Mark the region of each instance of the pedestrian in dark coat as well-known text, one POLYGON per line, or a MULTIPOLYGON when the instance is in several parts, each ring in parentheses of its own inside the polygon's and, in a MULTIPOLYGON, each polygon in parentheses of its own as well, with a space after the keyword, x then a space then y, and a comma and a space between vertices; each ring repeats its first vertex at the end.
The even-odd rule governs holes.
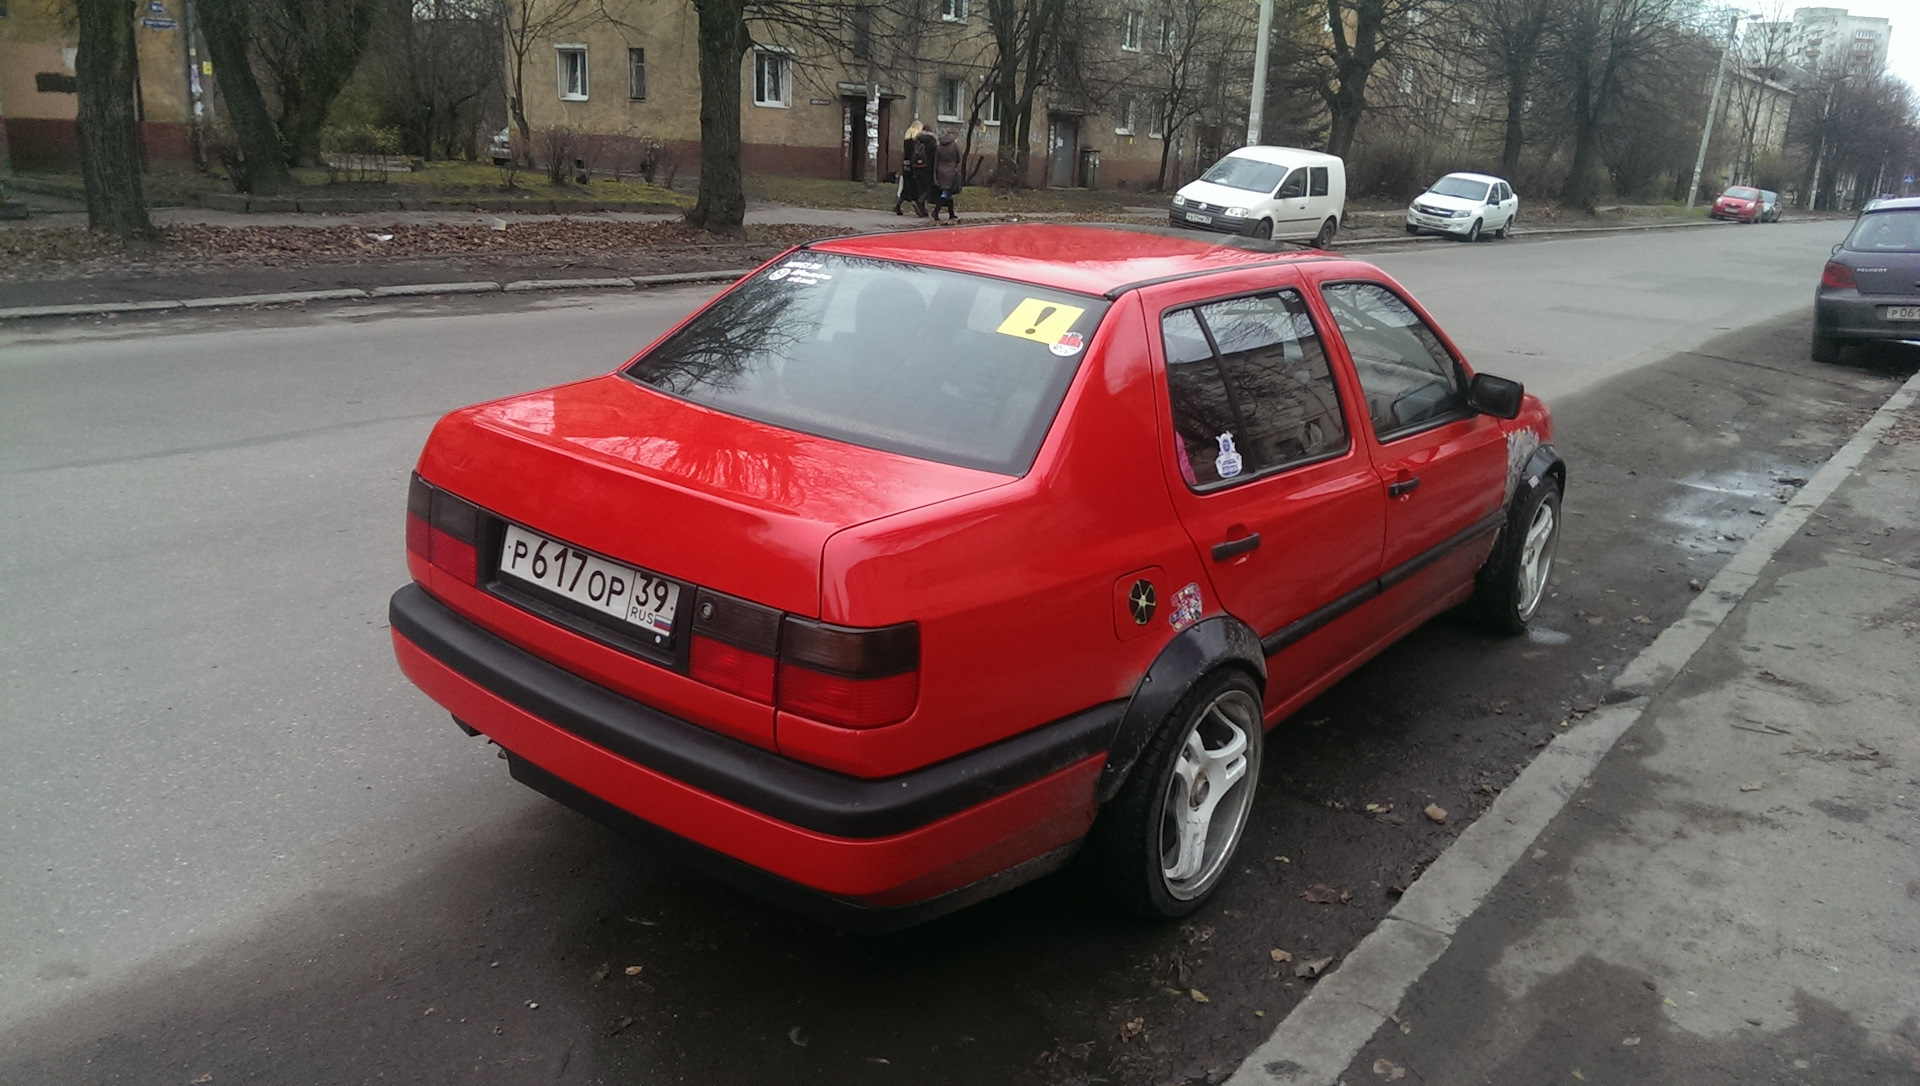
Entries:
POLYGON ((936 136, 932 130, 923 128, 915 138, 916 148, 913 160, 918 164, 915 173, 919 183, 917 205, 923 217, 927 214, 926 207, 928 199, 937 193, 935 178, 935 165, 938 147, 936 136))
POLYGON ((923 148, 918 139, 924 129, 920 121, 915 120, 905 131, 894 214, 901 215, 903 203, 914 203, 920 216, 926 218, 927 210, 924 200, 925 191, 931 174, 931 160, 927 160, 921 165, 927 173, 925 177, 916 171, 915 160, 917 156, 924 157, 923 148))
POLYGON ((945 207, 950 221, 957 221, 955 199, 963 183, 962 149, 956 141, 952 129, 942 130, 937 144, 934 161, 934 182, 936 191, 932 217, 938 222, 940 210, 945 207))

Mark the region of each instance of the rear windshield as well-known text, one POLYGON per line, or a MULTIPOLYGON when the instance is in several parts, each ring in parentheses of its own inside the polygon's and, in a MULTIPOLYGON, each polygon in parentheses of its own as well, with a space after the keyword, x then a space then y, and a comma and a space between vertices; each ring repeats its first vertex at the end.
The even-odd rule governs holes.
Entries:
POLYGON ((1845 243, 1846 249, 1862 252, 1908 253, 1920 252, 1920 208, 1868 212, 1860 217, 1845 243))
POLYGON ((1731 187, 1725 191, 1723 195, 1739 199, 1753 200, 1759 198, 1759 193, 1756 189, 1744 187, 1731 187))
POLYGON ((1484 182, 1449 176, 1435 183, 1429 191, 1435 194, 1478 201, 1485 200, 1490 186, 1484 182))
POLYGON ((1229 155, 1221 159, 1203 175, 1202 180, 1229 187, 1251 191, 1270 192, 1276 188, 1287 172, 1287 167, 1248 158, 1229 155))
POLYGON ((702 405, 782 427, 919 458, 1018 476, 1028 470, 1108 303, 1096 298, 926 267, 803 250, 739 285, 625 372, 643 384, 702 405))

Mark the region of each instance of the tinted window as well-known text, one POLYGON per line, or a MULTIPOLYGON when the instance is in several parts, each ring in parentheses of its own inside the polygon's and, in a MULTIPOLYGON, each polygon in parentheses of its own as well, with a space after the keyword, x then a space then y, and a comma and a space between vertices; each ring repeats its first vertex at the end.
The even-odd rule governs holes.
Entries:
POLYGON ((1920 208, 1868 213, 1860 217, 1845 243, 1845 248, 1856 251, 1909 253, 1920 252, 1920 208))
POLYGON ((1305 196, 1307 192, 1308 169, 1303 167, 1294 170, 1288 175, 1275 194, 1276 198, 1296 198, 1305 196))
POLYGON ((1459 368, 1437 336, 1400 297, 1377 283, 1342 283, 1323 286, 1323 295, 1353 359, 1376 434, 1383 439, 1464 413, 1465 407, 1459 368))
POLYGON ((739 286, 626 370, 637 381, 687 400, 782 427, 926 459, 1012 474, 1027 471, 1107 304, 1099 299, 917 266, 811 251, 797 253, 739 286))
POLYGON ((1271 191, 1285 174, 1285 167, 1244 157, 1230 155, 1221 159, 1203 175, 1202 180, 1234 188, 1263 192, 1271 191))
POLYGON ((1168 385, 1181 472, 1189 485, 1200 488, 1271 472, 1347 450, 1348 438, 1329 365, 1302 298, 1291 290, 1263 296, 1228 300, 1168 313, 1163 319, 1168 385))
POLYGON ((1448 176, 1435 183, 1429 191, 1436 194, 1478 201, 1485 201, 1489 187, 1487 183, 1452 176, 1448 176))
POLYGON ((1325 196, 1329 194, 1329 172, 1327 167, 1311 167, 1310 196, 1325 196))

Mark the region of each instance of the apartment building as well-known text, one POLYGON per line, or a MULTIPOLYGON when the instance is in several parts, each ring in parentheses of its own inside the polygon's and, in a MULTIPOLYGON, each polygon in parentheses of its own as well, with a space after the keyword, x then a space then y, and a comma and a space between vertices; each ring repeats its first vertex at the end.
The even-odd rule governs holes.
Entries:
POLYGON ((1891 31, 1890 19, 1851 16, 1845 8, 1808 7, 1795 9, 1788 24, 1788 53, 1791 63, 1809 73, 1844 72, 1850 75, 1877 75, 1885 68, 1891 31))

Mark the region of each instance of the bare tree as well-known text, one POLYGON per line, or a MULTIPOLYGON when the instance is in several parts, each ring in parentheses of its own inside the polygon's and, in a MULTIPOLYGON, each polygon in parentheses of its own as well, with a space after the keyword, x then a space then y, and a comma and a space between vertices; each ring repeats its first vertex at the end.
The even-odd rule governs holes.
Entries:
POLYGON ((1590 207, 1596 195, 1604 129, 1629 95, 1648 86, 1648 72, 1677 41, 1682 0, 1561 0, 1562 15, 1548 53, 1567 105, 1572 150, 1561 199, 1577 206, 1590 207))
POLYGON ((1330 116, 1327 151, 1344 158, 1350 155, 1360 123, 1368 110, 1367 83, 1379 64, 1397 53, 1417 26, 1425 0, 1324 0, 1325 38, 1314 52, 1313 72, 1316 88, 1330 116))
POLYGON ((1481 47, 1475 54, 1480 71, 1490 88, 1497 88, 1505 104, 1501 146, 1500 173, 1509 179, 1519 173, 1520 159, 1527 142, 1526 122, 1554 21, 1561 7, 1555 0, 1468 0, 1455 11, 1462 25, 1477 28, 1481 47))
POLYGON ((138 133, 133 102, 138 78, 134 31, 135 3, 130 0, 77 0, 79 37, 75 61, 78 102, 77 128, 89 229, 130 239, 149 236, 153 231, 145 200, 137 147, 138 133))
POLYGON ((1028 177, 1032 115, 1038 92, 1053 73, 1064 36, 1062 32, 1071 0, 986 0, 993 49, 991 66, 997 79, 996 94, 1001 109, 1001 129, 994 183, 1001 188, 1023 187, 1028 177))
MULTIPOLYGON (((519 135, 518 149, 523 165, 532 168, 532 131, 525 112, 527 67, 530 56, 570 30, 606 16, 595 0, 498 0, 503 45, 506 56, 506 74, 509 115, 519 135)), ((695 7, 701 9, 701 66, 703 81, 706 73, 706 5, 703 0, 695 0, 695 7)), ((706 122, 703 94, 702 120, 703 132, 706 122)), ((735 53, 736 80, 740 53, 735 53)), ((735 124, 737 132, 738 107, 735 103, 735 124)), ((745 6, 736 0, 730 6, 745 6)))
POLYGON ((294 183, 287 167, 287 155, 251 65, 252 22, 250 0, 199 0, 197 6, 210 57, 214 64, 220 95, 235 133, 245 168, 235 171, 235 182, 246 191, 264 195, 284 190, 294 183))
POLYGON ((500 91, 504 58, 495 0, 388 0, 371 41, 369 61, 377 75, 383 115, 400 128, 407 151, 429 157, 471 156, 482 103, 500 91))
POLYGON ((275 122, 290 165, 312 165, 318 163, 319 135, 332 104, 360 62, 380 0, 253 0, 253 53, 280 107, 275 122))
POLYGON ((1250 70, 1253 25, 1245 5, 1222 0, 1175 0, 1159 17, 1165 21, 1149 28, 1155 33, 1146 67, 1154 93, 1155 129, 1164 137, 1155 188, 1166 189, 1177 135, 1220 103, 1225 73, 1250 70))

